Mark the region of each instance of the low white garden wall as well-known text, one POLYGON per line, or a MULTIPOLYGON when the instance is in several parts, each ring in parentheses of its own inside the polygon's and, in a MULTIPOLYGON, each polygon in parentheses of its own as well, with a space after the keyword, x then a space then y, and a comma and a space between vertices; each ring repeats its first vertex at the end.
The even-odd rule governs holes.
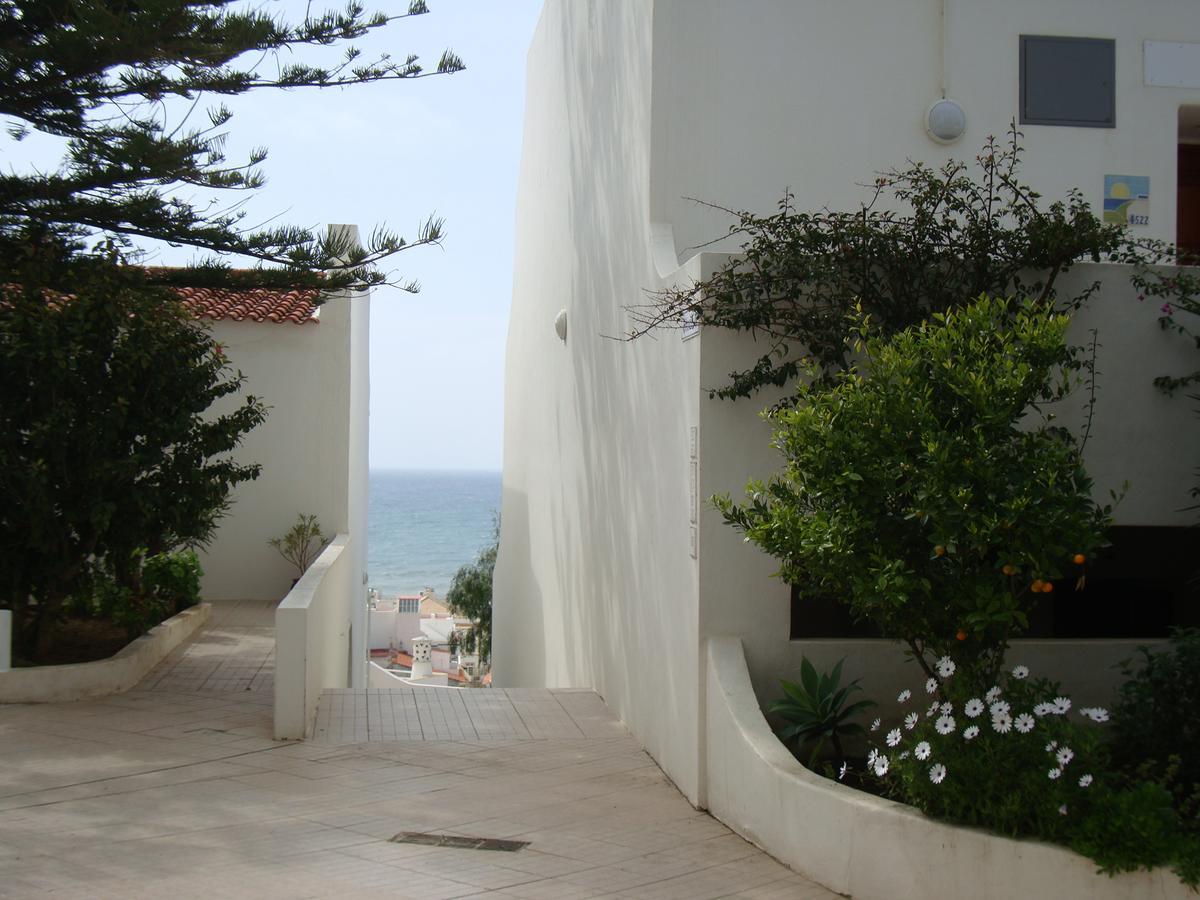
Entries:
POLYGON ((30 703, 67 702, 105 696, 127 690, 135 685, 173 650, 191 637, 209 619, 212 606, 206 602, 189 608, 154 627, 109 658, 85 663, 21 668, 0 672, 0 703, 30 703))
MULTIPOLYGON (((371 660, 368 664, 368 684, 369 688, 390 689, 409 687, 450 687, 445 674, 439 673, 430 678, 419 679, 413 680, 389 671, 371 660)), ((452 689, 458 690, 462 689, 456 686, 452 689)))
POLYGON ((1034 841, 1019 841, 937 822, 908 807, 832 782, 805 769, 774 735, 761 712, 749 676, 741 641, 738 637, 714 637, 707 642, 706 707, 707 807, 716 818, 799 872, 833 890, 863 900, 923 900, 930 897, 1019 898, 1055 896, 1056 900, 1140 900, 1194 896, 1166 869, 1110 877, 1098 874, 1094 862, 1062 848, 1034 841))
POLYGON ((350 634, 354 598, 358 596, 358 579, 347 549, 351 537, 346 534, 338 534, 311 565, 276 609, 275 618, 276 659, 274 708, 274 731, 276 739, 304 740, 311 732, 321 694, 325 688, 344 688, 349 686, 350 634))

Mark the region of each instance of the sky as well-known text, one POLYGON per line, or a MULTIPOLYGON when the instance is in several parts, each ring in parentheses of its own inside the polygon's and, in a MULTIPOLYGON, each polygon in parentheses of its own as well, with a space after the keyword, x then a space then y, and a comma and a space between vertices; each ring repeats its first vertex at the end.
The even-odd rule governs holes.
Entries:
MULTIPOLYGON (((235 114, 227 127, 229 160, 266 146, 266 185, 247 205, 248 223, 270 220, 322 227, 328 223, 355 223, 366 234, 380 223, 410 238, 430 214, 446 218, 444 245, 403 251, 384 267, 423 286, 416 296, 386 286, 373 292, 371 315, 370 465, 374 469, 500 470, 501 459, 504 351, 511 291, 516 184, 522 137, 525 59, 542 0, 428 0, 429 14, 396 22, 357 42, 365 61, 383 51, 401 59, 414 52, 431 71, 445 48, 454 49, 468 67, 458 74, 329 90, 262 91, 225 101, 235 114)), ((16 166, 26 157, 47 168, 57 160, 54 144, 33 137, 18 146, 6 141, 5 156, 16 166)), ((259 0, 252 5, 294 22, 309 4, 292 0, 259 0)), ((296 58, 332 65, 340 59, 341 48, 306 49, 296 58)), ((195 254, 168 248, 154 256, 159 264, 183 264, 195 254)), ((367 0, 366 7, 394 14, 408 7, 408 0, 367 0)), ((314 1, 311 9, 341 8, 340 0, 314 1)))

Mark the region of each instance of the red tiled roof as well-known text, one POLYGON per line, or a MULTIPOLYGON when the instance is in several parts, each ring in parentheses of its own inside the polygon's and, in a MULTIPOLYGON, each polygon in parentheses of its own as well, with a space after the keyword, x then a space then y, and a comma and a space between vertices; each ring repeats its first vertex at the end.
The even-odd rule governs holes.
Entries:
POLYGON ((316 289, 174 287, 186 306, 197 318, 224 320, 304 324, 319 324, 319 319, 314 317, 318 307, 316 301, 320 292, 316 289))

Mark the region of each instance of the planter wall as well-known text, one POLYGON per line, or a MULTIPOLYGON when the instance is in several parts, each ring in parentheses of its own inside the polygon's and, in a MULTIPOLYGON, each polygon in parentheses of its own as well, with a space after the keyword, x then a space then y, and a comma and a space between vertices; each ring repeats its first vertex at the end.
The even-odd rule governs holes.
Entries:
POLYGON ((1111 878, 1097 873, 1095 863, 1066 849, 1034 841, 1019 841, 935 821, 908 807, 858 791, 816 775, 800 765, 774 735, 760 711, 747 669, 741 641, 736 637, 714 637, 707 642, 706 731, 707 806, 714 816, 794 869, 833 890, 863 900, 916 900, 931 897, 1017 898, 1053 896, 1059 900, 1138 900, 1195 896, 1167 869, 1126 874, 1111 878))
POLYGON ((0 674, 0 703, 32 703, 67 702, 104 696, 124 691, 134 686, 173 650, 194 635, 211 615, 210 603, 202 603, 185 610, 161 623, 107 659, 84 663, 14 669, 0 674))

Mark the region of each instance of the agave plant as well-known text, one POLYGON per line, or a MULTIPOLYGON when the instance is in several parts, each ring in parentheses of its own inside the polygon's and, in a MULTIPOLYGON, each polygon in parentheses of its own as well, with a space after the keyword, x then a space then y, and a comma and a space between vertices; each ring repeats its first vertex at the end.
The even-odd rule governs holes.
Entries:
POLYGON ((866 733, 861 725, 847 721, 853 716, 876 705, 871 699, 846 703, 853 692, 861 690, 858 678, 842 687, 840 683, 845 659, 840 659, 831 672, 819 674, 808 658, 801 658, 800 683, 781 680, 781 685, 786 697, 772 702, 767 711, 788 723, 779 733, 779 737, 786 743, 795 737, 798 749, 811 740, 815 744, 808 764, 811 769, 828 740, 831 744, 840 759, 845 759, 840 737, 866 733))

